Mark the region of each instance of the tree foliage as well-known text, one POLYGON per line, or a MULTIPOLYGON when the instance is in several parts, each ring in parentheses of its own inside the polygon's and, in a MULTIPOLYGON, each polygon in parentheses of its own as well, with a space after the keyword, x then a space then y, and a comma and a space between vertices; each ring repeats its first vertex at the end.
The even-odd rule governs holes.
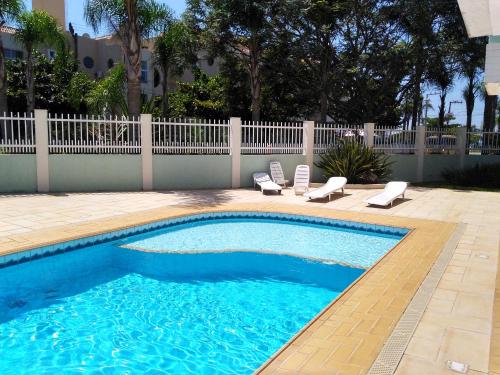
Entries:
MULTIPOLYGON (((36 51, 33 56, 34 85, 36 102, 38 107, 46 109, 52 112, 65 113, 71 113, 73 110, 68 95, 68 84, 75 71, 75 60, 68 54, 57 54, 55 59, 51 60, 36 51)), ((6 68, 7 72, 8 92, 8 97, 9 109, 14 112, 24 112, 26 109, 26 60, 16 59, 7 62, 6 68)))
POLYGON ((50 45, 56 48, 59 53, 63 53, 66 48, 65 41, 65 37, 61 28, 54 17, 50 16, 47 12, 35 9, 30 12, 22 12, 17 18, 17 29, 14 35, 15 39, 23 46, 26 51, 26 62, 25 66, 26 80, 26 112, 32 112, 35 108, 35 83, 33 67, 34 60, 33 55, 37 48, 43 45, 50 45))
POLYGON ((84 11, 86 20, 96 32, 104 29, 116 35, 120 41, 125 59, 127 83, 127 101, 130 115, 136 116, 140 114, 141 90, 140 82, 141 52, 143 39, 147 38, 161 31, 164 21, 169 18, 171 13, 167 7, 154 0, 87 0, 84 11))
POLYGON ((169 112, 170 117, 192 117, 212 119, 216 119, 227 118, 228 114, 226 103, 223 78, 219 75, 215 75, 210 77, 198 69, 194 69, 194 81, 189 83, 178 83, 178 87, 176 91, 168 94, 170 103, 169 112))

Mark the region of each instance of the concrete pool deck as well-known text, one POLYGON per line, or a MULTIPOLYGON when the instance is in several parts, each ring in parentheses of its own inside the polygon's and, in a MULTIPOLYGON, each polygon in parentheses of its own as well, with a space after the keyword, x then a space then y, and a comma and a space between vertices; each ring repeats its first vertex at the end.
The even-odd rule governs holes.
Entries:
POLYGON ((285 191, 283 196, 264 196, 255 190, 233 190, 127 193, 106 193, 0 196, 0 254, 59 241, 169 217, 196 212, 200 209, 214 210, 225 209, 274 210, 417 228, 408 238, 377 265, 383 271, 370 273, 327 310, 328 319, 319 319, 310 326, 314 331, 307 330, 263 369, 263 373, 318 374, 358 374, 367 372, 405 308, 458 223, 464 228, 452 257, 405 351, 396 373, 401 374, 452 374, 446 367, 446 360, 453 360, 469 364, 469 374, 500 374, 500 282, 497 278, 500 219, 500 193, 456 191, 441 189, 410 188, 406 199, 390 209, 368 207, 361 201, 376 191, 370 190, 347 190, 346 196, 327 202, 306 202, 303 197, 296 197, 290 189, 285 191), (366 310, 363 316, 358 315, 360 306, 366 310), (346 298, 361 292, 356 298, 346 298), (371 290, 361 286, 371 286, 371 290))

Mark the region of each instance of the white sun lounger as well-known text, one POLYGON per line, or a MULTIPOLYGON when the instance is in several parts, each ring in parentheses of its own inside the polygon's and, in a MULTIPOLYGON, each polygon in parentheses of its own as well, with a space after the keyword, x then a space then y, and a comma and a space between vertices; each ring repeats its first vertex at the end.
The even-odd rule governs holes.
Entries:
POLYGON ((286 188, 289 181, 285 179, 285 178, 281 165, 279 161, 273 161, 271 162, 270 163, 270 169, 271 175, 273 182, 274 182, 285 187, 286 188))
POLYGON ((384 191, 364 201, 371 205, 386 206, 390 204, 392 206, 394 200, 400 197, 404 198, 404 195, 407 188, 407 182, 397 181, 391 181, 385 185, 384 191))
POLYGON ((340 190, 342 191, 342 194, 344 194, 344 188, 348 180, 344 177, 332 177, 328 179, 327 183, 320 187, 316 189, 310 191, 304 194, 304 196, 310 199, 318 199, 328 197, 329 201, 331 196, 335 191, 340 190))
POLYGON ((271 180, 268 174, 264 172, 255 172, 257 173, 253 173, 254 187, 254 189, 257 184, 259 186, 261 191, 264 193, 264 191, 277 191, 280 195, 281 193, 282 187, 271 180))
POLYGON ((294 181, 294 186, 295 193, 296 195, 303 194, 307 192, 309 188, 309 178, 310 180, 309 166, 307 165, 298 165, 296 168, 295 172, 294 181))

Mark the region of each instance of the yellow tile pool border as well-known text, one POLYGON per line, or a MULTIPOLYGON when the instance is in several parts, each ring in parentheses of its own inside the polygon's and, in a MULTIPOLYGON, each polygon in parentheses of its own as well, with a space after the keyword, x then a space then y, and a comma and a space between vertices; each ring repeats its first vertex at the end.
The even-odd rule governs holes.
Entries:
POLYGON ((226 204, 202 207, 167 207, 71 225, 10 236, 7 241, 0 243, 0 255, 5 255, 53 244, 191 214, 224 211, 246 211, 277 212, 304 215, 309 215, 381 225, 402 227, 413 229, 406 237, 319 314, 265 363, 257 372, 261 374, 362 374, 367 372, 413 296, 426 276, 437 257, 455 229, 454 223, 328 209, 315 207, 279 204, 226 204))
MULTIPOLYGON (((500 255, 498 258, 498 265, 496 278, 495 291, 493 310, 492 330, 490 342, 490 355, 489 366, 490 374, 495 375, 500 375, 500 255)), ((500 242, 499 244, 499 254, 500 252, 500 242)))

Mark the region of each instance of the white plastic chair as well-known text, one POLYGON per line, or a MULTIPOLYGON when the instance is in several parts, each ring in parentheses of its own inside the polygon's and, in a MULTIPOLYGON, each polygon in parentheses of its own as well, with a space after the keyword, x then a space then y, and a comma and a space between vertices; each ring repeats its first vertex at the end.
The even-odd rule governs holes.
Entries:
POLYGON ((324 198, 328 196, 329 201, 332 194, 336 191, 341 190, 342 194, 344 194, 344 188, 348 180, 344 177, 332 177, 328 179, 327 183, 320 187, 316 189, 310 191, 304 194, 304 196, 310 199, 317 199, 324 198))
POLYGON ((399 181, 391 181, 385 185, 384 191, 364 201, 371 205, 386 206, 390 204, 392 208, 394 200, 400 197, 404 198, 404 195, 407 188, 407 182, 399 181))
POLYGON ((276 183, 285 187, 286 188, 289 181, 285 179, 284 175, 283 170, 279 161, 274 161, 270 162, 270 169, 272 180, 276 183))
POLYGON ((260 189, 264 194, 264 191, 277 191, 280 195, 281 193, 282 187, 272 181, 271 180, 268 174, 264 172, 255 172, 254 174, 253 172, 254 187, 254 189, 256 185, 258 185, 260 189))
POLYGON ((309 188, 310 174, 308 165, 298 165, 296 168, 295 172, 294 181, 294 186, 295 193, 296 195, 303 194, 307 192, 309 188))

